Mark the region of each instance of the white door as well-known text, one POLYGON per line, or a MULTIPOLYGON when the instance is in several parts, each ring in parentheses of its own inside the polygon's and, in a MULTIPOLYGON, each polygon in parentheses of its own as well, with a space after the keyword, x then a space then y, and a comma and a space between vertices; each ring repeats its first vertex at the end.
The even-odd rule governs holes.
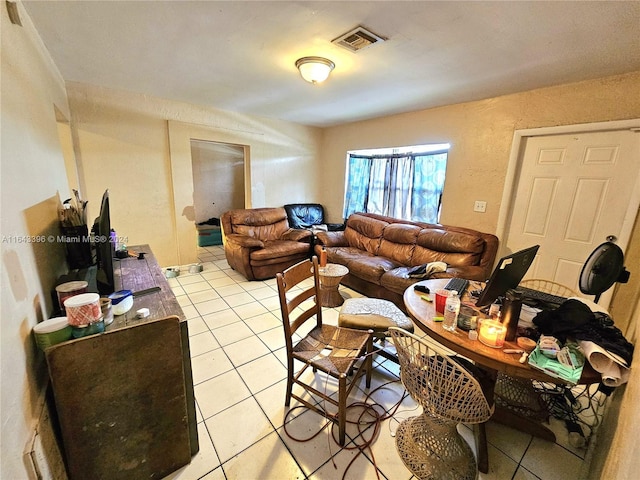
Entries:
MULTIPOLYGON (((541 246, 533 264, 525 277, 552 280, 570 287, 579 292, 578 282, 582 267, 591 252, 610 236, 619 237, 628 213, 636 214, 638 205, 629 205, 640 172, 640 133, 628 130, 531 137, 524 139, 520 168, 506 240, 507 249, 515 251, 537 244, 541 246)), ((608 307, 613 288, 601 296, 599 305, 608 307)), ((627 245, 617 242, 624 252, 627 245)))

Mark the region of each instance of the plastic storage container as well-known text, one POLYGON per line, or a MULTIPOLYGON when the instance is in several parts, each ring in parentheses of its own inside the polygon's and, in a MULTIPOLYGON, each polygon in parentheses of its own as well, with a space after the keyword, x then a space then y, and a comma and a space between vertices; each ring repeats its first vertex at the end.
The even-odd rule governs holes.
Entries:
POLYGON ((112 310, 114 315, 122 315, 128 312, 132 308, 133 304, 133 294, 131 290, 121 290, 110 294, 108 298, 112 300, 112 310))
POLYGON ((198 238, 198 246, 202 247, 207 246, 222 245, 222 241, 221 228, 216 226, 197 226, 198 238))
POLYGON ((102 317, 102 312, 100 306, 100 296, 96 293, 84 293, 72 296, 67 298, 64 302, 64 306, 69 324, 73 327, 83 327, 100 321, 102 317))
POLYGON ((55 287, 56 292, 59 306, 60 310, 64 311, 64 301, 68 298, 82 293, 86 293, 88 288, 88 282, 84 281, 71 281, 59 285, 55 287))
POLYGON ((42 351, 51 346, 66 341, 72 338, 72 329, 67 320, 67 317, 57 317, 42 322, 33 327, 33 333, 37 345, 42 351))

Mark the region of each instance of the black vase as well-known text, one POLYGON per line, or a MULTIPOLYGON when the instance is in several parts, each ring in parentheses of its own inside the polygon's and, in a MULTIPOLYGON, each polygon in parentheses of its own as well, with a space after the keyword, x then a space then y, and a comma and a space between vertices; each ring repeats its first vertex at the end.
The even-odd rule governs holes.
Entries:
POLYGON ((506 326, 507 330, 505 338, 506 341, 513 341, 516 339, 518 323, 519 321, 522 305, 522 292, 511 289, 506 292, 501 311, 501 321, 506 326))

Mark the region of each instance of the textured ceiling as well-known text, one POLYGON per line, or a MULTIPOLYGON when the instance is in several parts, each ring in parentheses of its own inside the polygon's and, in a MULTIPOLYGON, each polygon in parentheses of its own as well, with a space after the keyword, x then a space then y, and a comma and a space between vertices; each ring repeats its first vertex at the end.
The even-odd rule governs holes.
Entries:
POLYGON ((276 118, 308 125, 327 126, 391 114, 480 99, 542 87, 640 70, 640 1, 497 2, 427 1, 228 1, 27 1, 22 2, 65 80, 142 93, 237 112, 276 118), (325 56, 336 63, 335 69, 325 84, 314 86, 302 80, 294 65, 297 58, 313 55, 325 56), (361 24, 388 40, 355 53, 331 44, 331 40, 361 24))

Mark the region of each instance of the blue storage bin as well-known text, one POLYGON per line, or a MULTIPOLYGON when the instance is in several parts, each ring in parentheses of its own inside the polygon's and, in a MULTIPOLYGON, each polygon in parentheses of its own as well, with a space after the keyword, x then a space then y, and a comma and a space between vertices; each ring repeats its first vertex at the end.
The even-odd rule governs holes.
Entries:
POLYGON ((216 226, 197 226, 198 236, 198 246, 202 247, 207 246, 222 245, 221 228, 216 226))

